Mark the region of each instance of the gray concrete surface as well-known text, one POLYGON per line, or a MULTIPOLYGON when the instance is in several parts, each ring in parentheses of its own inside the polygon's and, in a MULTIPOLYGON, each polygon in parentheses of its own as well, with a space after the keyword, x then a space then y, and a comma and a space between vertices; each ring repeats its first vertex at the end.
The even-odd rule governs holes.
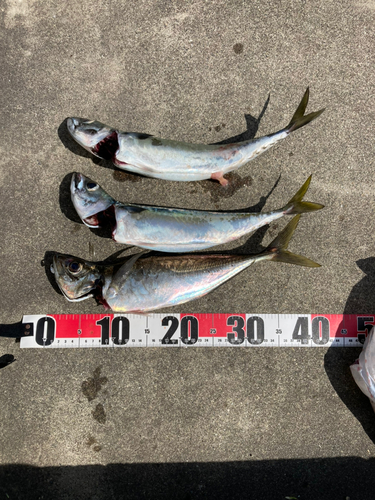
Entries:
MULTIPOLYGON (((66 195, 70 172, 79 171, 91 177, 121 201, 210 209, 233 209, 256 205, 269 209, 282 206, 310 174, 314 173, 308 199, 326 204, 324 211, 303 217, 290 248, 323 264, 319 270, 265 263, 243 273, 204 298, 172 310, 183 312, 264 312, 374 313, 374 230, 373 203, 374 147, 374 1, 220 1, 170 2, 151 0, 114 2, 10 0, 1 3, 0 57, 1 61, 1 149, 0 166, 1 248, 0 323, 18 322, 23 314, 99 312, 93 301, 70 304, 51 287, 41 262, 46 252, 54 250, 100 261, 121 248, 76 222, 66 195), (310 89, 309 111, 327 108, 321 117, 233 175, 229 191, 209 181, 181 184, 142 178, 115 170, 108 162, 94 160, 67 137, 64 120, 69 116, 87 116, 129 131, 138 131, 191 142, 216 142, 240 135, 247 137, 273 132, 287 124, 308 85, 310 89), (272 195, 264 199, 280 176, 272 195)), ((375 416, 366 398, 356 389, 348 368, 359 350, 293 349, 84 350, 56 351, 22 350, 10 339, 0 339, 0 355, 14 355, 16 361, 0 370, 0 498, 110 499, 115 498, 257 498, 262 499, 371 498, 374 490, 375 416)), ((250 252, 271 240, 282 227, 281 223, 260 234, 225 247, 250 252)))

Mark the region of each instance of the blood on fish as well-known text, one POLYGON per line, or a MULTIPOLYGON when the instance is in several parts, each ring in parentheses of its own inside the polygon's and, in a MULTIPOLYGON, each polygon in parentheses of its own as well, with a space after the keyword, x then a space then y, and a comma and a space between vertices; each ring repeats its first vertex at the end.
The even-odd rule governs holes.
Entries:
POLYGON ((95 228, 101 228, 109 226, 112 232, 116 229, 116 221, 115 214, 114 205, 112 205, 105 210, 104 210, 82 220, 90 227, 95 228))
POLYGON ((92 291, 94 297, 98 305, 101 304, 104 306, 105 310, 109 310, 110 308, 107 302, 103 297, 103 291, 102 293, 103 285, 103 278, 101 277, 100 279, 96 280, 95 285, 95 287, 92 291))
POLYGON ((100 295, 95 297, 98 304, 100 304, 104 306, 105 310, 110 310, 110 308, 107 302, 103 297, 104 296, 100 295))
POLYGON ((98 225, 101 227, 106 227, 108 224, 113 232, 114 231, 116 227, 116 219, 115 214, 114 205, 109 206, 107 209, 96 214, 96 216, 98 220, 98 225))
POLYGON ((119 160, 115 157, 114 156, 113 160, 112 160, 115 165, 121 168, 121 166, 129 165, 127 164, 129 163, 123 162, 119 160))
POLYGON ((94 151, 99 157, 108 160, 113 160, 116 152, 119 149, 118 136, 116 131, 114 131, 101 141, 95 146, 94 151))

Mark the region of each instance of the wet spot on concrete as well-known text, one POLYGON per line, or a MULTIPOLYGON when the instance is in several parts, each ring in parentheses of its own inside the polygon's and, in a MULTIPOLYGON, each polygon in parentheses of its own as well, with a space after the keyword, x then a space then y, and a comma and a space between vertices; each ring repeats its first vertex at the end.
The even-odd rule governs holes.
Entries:
POLYGON ((108 381, 107 377, 100 377, 101 367, 99 366, 94 370, 93 377, 89 378, 83 382, 81 387, 83 393, 87 398, 89 402, 96 398, 103 385, 107 383, 108 381))
POLYGON ((119 170, 114 170, 113 173, 113 179, 119 182, 139 182, 142 178, 141 176, 135 175, 119 170))
POLYGON ((215 202, 220 202, 221 199, 225 198, 229 198, 233 196, 237 190, 245 186, 251 186, 253 181, 251 176, 242 177, 236 173, 232 172, 224 176, 229 182, 227 186, 223 187, 219 182, 210 180, 204 180, 201 184, 205 192, 210 193, 211 199, 215 202))
POLYGON ((97 404, 95 408, 92 412, 93 418, 96 420, 101 424, 105 424, 106 420, 106 414, 103 406, 100 402, 99 404, 97 404))
POLYGON ((192 182, 193 183, 188 183, 192 185, 187 187, 187 192, 191 194, 195 194, 196 192, 196 184, 192 182))
POLYGON ((271 225, 268 231, 268 233, 271 238, 275 237, 278 233, 279 224, 277 223, 275 223, 271 225))
POLYGON ((92 447, 93 451, 98 452, 102 449, 102 446, 98 444, 97 440, 92 436, 90 435, 87 440, 85 444, 89 447, 94 446, 92 447))
MULTIPOLYGON (((223 124, 214 127, 214 130, 218 132, 223 128, 225 128, 226 124, 222 123, 223 124)), ((208 129, 211 130, 211 129, 212 128, 208 129)))
POLYGON ((89 447, 96 443, 97 443, 97 441, 94 437, 90 435, 87 440, 86 443, 87 446, 89 447))
POLYGON ((240 43, 236 43, 233 47, 233 52, 234 50, 235 54, 240 54, 242 53, 244 48, 243 46, 244 45, 240 43))
POLYGON ((71 234, 74 234, 80 231, 80 230, 83 226, 84 225, 76 224, 75 224, 71 230, 71 234))

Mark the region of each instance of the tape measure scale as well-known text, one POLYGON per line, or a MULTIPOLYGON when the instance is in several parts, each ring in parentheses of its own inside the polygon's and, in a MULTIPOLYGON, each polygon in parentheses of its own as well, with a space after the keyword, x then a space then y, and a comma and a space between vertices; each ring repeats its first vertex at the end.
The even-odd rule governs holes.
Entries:
MULTIPOLYGON (((375 323, 375 316, 365 315, 281 314, 168 314, 157 313, 146 315, 120 314, 58 315, 25 315, 20 325, 21 348, 79 348, 92 347, 115 348, 140 347, 321 347, 361 347, 367 335, 375 323)), ((0 332, 0 336, 16 336, 15 334, 7 335, 0 332)))

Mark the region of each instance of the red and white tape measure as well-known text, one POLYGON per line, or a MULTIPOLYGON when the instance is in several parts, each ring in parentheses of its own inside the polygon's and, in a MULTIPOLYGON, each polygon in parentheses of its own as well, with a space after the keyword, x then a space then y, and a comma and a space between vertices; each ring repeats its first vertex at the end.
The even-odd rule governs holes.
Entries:
POLYGON ((344 347, 361 347, 367 334, 375 323, 375 316, 366 315, 288 314, 157 314, 144 315, 120 314, 60 315, 24 315, 22 322, 12 325, 0 325, 0 336, 13 337, 21 337, 21 348, 76 348, 93 347, 116 348, 139 347, 240 347, 327 347, 331 346, 344 347))

